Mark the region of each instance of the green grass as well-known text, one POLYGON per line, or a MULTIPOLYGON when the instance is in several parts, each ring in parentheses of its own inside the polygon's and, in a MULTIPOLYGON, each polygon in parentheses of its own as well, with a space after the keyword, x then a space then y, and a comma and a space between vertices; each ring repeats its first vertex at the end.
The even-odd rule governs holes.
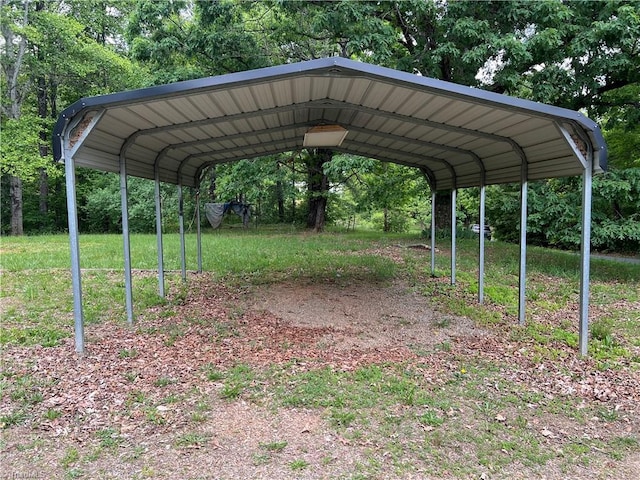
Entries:
POLYGON ((177 438, 175 442, 175 446, 179 448, 202 447, 206 445, 209 441, 210 437, 207 435, 195 432, 191 433, 186 433, 181 435, 177 438))

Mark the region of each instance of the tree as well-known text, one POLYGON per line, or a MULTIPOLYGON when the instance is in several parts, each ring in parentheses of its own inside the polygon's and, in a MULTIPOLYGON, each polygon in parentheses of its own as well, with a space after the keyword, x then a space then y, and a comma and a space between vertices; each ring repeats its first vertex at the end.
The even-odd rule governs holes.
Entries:
MULTIPOLYGON (((21 117, 23 103, 27 88, 21 74, 25 58, 27 42, 25 37, 19 34, 27 25, 29 20, 29 9, 26 3, 22 5, 11 3, 6 0, 0 0, 0 28, 2 32, 4 48, 2 58, 3 82, 9 97, 8 101, 3 97, 2 106, 3 119, 7 119, 3 126, 3 141, 0 145, 4 146, 7 142, 7 127, 23 134, 29 134, 18 123, 21 117)), ((19 160, 15 155, 11 156, 3 149, 2 156, 2 176, 8 176, 10 185, 10 230, 13 235, 23 235, 22 206, 22 181, 18 174, 17 164, 19 160)), ((19 138, 28 145, 33 145, 33 138, 25 138, 21 135, 13 138, 19 138)))
MULTIPOLYGON (((637 156, 620 154, 626 143, 632 145, 640 118, 638 98, 640 86, 640 8, 635 1, 563 1, 557 0, 530 2, 516 0, 497 2, 445 2, 410 0, 403 2, 380 2, 379 15, 390 20, 400 33, 398 38, 405 51, 397 57, 397 68, 453 82, 531 99, 576 110, 585 109, 590 116, 603 120, 609 128, 616 152, 612 157, 612 164, 633 166, 637 156)), ((510 187, 495 187, 492 192, 504 196, 504 205, 491 209, 492 223, 499 228, 504 223, 503 238, 509 238, 517 221, 501 209, 511 206, 515 194, 510 187)), ((448 192, 438 192, 439 224, 450 224, 450 198, 448 192)), ((536 202, 530 202, 531 215, 542 214, 536 202)), ((552 191, 557 183, 552 182, 547 190, 552 191)), ((541 186, 532 186, 533 196, 541 186)), ((600 181, 595 181, 594 189, 600 188, 600 181)))
POLYGON ((192 2, 177 0, 141 0, 136 3, 129 20, 126 37, 131 49, 131 57, 149 67, 151 74, 149 80, 149 84, 160 84, 201 77, 248 70, 269 65, 269 61, 264 56, 253 34, 244 29, 243 6, 240 2, 199 0, 192 2))
POLYGON ((3 137, 2 173, 10 178, 11 234, 22 234, 23 181, 30 187, 35 181, 41 198, 40 208, 45 214, 48 209, 48 175, 59 173, 59 166, 53 166, 49 148, 52 123, 59 113, 59 105, 66 105, 83 96, 89 96, 135 86, 137 78, 131 63, 120 56, 108 45, 101 45, 88 35, 85 26, 66 13, 73 3, 14 1, 2 0, 0 4, 2 19, 3 49, 1 58, 3 70, 2 126, 6 134, 8 128, 21 134, 3 137), (39 136, 39 142, 34 141, 33 133, 39 136), (35 163, 35 155, 43 157, 35 163), (38 186, 35 178, 41 179, 38 186), (29 115, 23 121, 22 115, 29 115), (37 121, 32 116, 40 117, 37 121))

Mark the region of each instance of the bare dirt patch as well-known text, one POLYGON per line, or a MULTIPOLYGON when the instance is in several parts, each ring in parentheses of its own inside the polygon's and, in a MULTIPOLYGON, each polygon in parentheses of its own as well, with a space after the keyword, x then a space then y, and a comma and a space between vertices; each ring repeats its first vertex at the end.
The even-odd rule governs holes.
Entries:
POLYGON ((302 328, 331 328, 330 332, 320 339, 324 346, 342 350, 359 350, 399 347, 430 349, 454 339, 467 337, 476 338, 488 335, 487 331, 477 327, 468 319, 436 312, 425 297, 414 292, 402 281, 396 280, 390 285, 347 282, 334 282, 298 284, 289 283, 256 288, 246 300, 245 305, 252 310, 268 312, 290 325, 302 328))

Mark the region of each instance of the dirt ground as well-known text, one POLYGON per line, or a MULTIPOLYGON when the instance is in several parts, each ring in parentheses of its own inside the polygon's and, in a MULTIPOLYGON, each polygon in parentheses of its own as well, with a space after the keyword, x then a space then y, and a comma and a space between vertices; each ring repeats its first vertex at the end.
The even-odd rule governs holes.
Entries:
MULTIPOLYGON (((222 397, 223 382, 208 381, 204 372, 210 365, 226 369, 240 362, 257 369, 277 365, 303 369, 325 365, 344 371, 382 362, 415 362, 421 354, 432 354, 422 373, 436 384, 455 367, 452 356, 482 357, 492 361, 506 354, 505 362, 513 362, 513 382, 526 375, 536 391, 557 396, 566 387, 589 402, 596 401, 621 409, 615 429, 627 429, 629 435, 640 435, 637 400, 631 393, 637 386, 637 377, 605 377, 596 372, 576 375, 580 367, 572 363, 558 367, 558 375, 536 371, 516 345, 504 344, 500 331, 480 328, 467 319, 434 312, 428 301, 400 281, 384 284, 340 279, 322 284, 296 282, 226 290, 203 275, 191 280, 191 293, 183 304, 150 311, 133 330, 112 322, 87 327, 88 354, 82 359, 74 354, 71 340, 59 347, 8 348, 3 354, 3 370, 10 379, 29 377, 43 398, 29 406, 32 421, 2 429, 0 479, 115 478, 219 479, 476 478, 598 478, 636 480, 640 471, 640 457, 637 450, 616 461, 599 460, 562 469, 553 462, 537 469, 514 463, 494 472, 479 466, 467 474, 441 472, 437 477, 421 466, 400 469, 390 461, 392 453, 369 441, 350 438, 331 426, 323 409, 273 407, 266 392, 256 402, 241 396, 232 400, 222 397), (439 346, 447 344, 454 350, 436 353, 439 346), (54 419, 49 411, 62 412, 54 419), (274 447, 284 441, 287 447, 274 447)), ((602 423, 551 425, 543 422, 531 427, 541 430, 549 448, 559 448, 554 438, 575 433, 609 437, 611 425, 602 423)), ((0 411, 5 416, 18 408, 21 398, 4 394, 0 411)))
POLYGON ((460 317, 455 318, 433 311, 426 298, 412 291, 399 280, 389 285, 348 282, 336 282, 320 284, 279 284, 255 289, 245 301, 250 310, 265 311, 291 325, 302 328, 330 328, 331 332, 323 337, 322 342, 328 347, 343 351, 416 346, 430 348, 459 337, 480 338, 488 333, 474 326, 473 321, 460 317), (436 324, 447 328, 434 328, 436 324))

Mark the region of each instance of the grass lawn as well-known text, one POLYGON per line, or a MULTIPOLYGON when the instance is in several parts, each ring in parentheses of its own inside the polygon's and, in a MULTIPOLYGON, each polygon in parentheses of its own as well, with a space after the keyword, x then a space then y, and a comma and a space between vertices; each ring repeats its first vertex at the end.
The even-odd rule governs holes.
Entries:
MULTIPOLYGON (((190 271, 186 286, 180 279, 178 235, 164 235, 168 298, 157 296, 155 235, 132 235, 135 323, 132 329, 125 324, 122 237, 114 235, 82 235, 80 240, 82 275, 88 354, 82 359, 73 352, 73 324, 67 236, 1 238, 0 250, 2 375, 0 379, 0 450, 10 475, 43 478, 430 478, 637 478, 640 456, 640 265, 592 259, 589 358, 577 358, 578 255, 531 247, 527 259, 527 323, 517 326, 518 246, 487 241, 484 306, 477 305, 477 240, 459 241, 456 286, 449 285, 449 246, 440 241, 435 278, 430 275, 430 252, 406 246, 425 242, 414 235, 361 232, 313 234, 264 228, 260 231, 227 230, 203 234, 203 275, 190 271), (401 308, 411 302, 429 312, 423 325, 401 308), (269 294, 288 304, 257 308, 254 299, 269 294), (312 310, 309 292, 327 293, 318 311, 312 310), (369 299, 360 311, 348 310, 362 298, 369 299)), ((187 235, 187 266, 195 269, 195 235, 187 235)))

